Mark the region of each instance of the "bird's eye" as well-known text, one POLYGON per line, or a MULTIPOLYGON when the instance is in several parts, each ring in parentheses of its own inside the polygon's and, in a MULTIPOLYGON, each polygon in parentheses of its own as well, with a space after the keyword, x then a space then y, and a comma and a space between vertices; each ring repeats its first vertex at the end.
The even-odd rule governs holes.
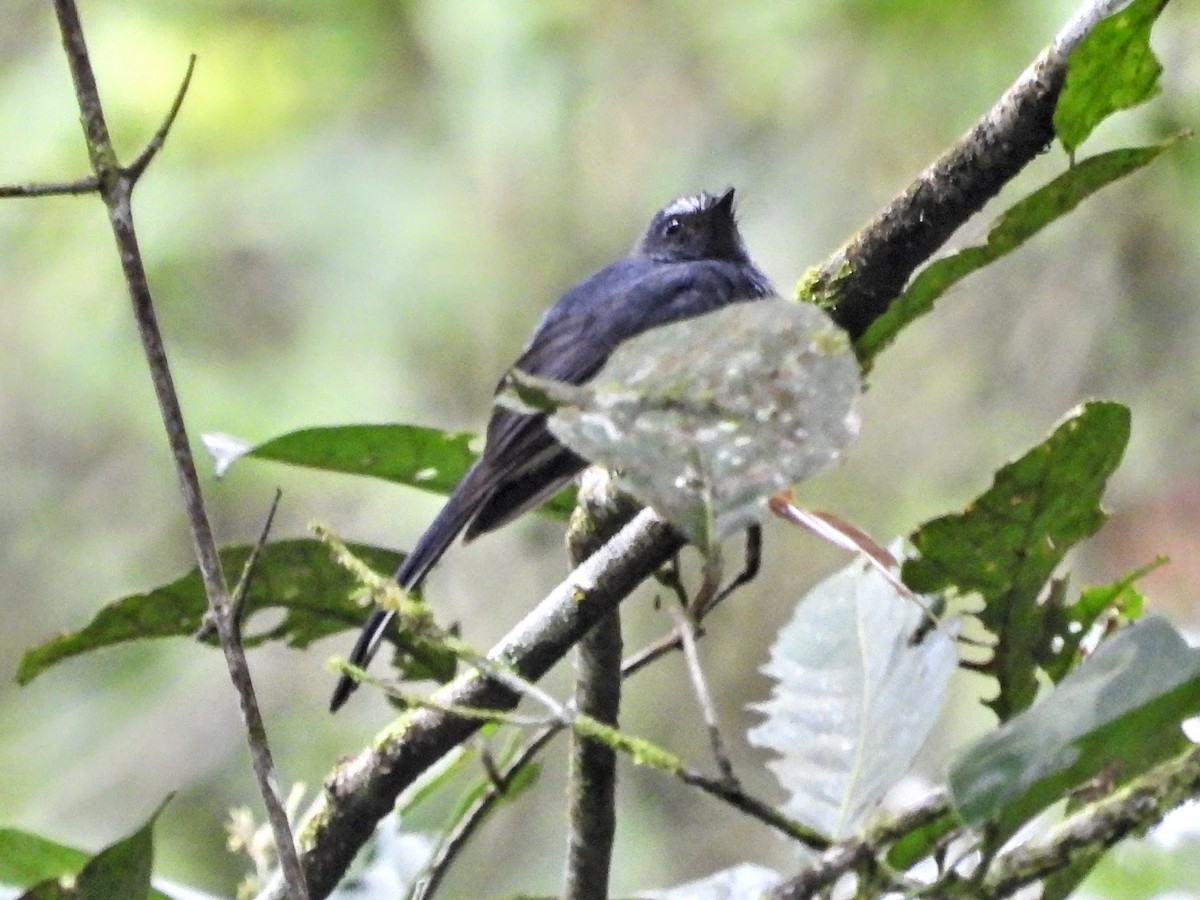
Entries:
POLYGON ((668 220, 664 227, 664 234, 667 236, 671 236, 679 232, 682 227, 682 221, 676 217, 668 220))

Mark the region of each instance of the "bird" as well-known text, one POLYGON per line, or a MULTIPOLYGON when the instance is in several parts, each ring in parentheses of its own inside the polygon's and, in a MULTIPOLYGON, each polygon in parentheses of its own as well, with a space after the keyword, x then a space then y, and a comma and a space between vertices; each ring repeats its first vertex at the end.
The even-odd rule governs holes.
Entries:
MULTIPOLYGON (((733 304, 775 295, 771 283, 750 258, 737 225, 733 187, 718 195, 705 192, 676 199, 659 209, 629 255, 594 272, 570 289, 545 313, 512 369, 580 386, 594 376, 620 344, 652 328, 696 316, 733 304)), ((432 568, 461 533, 465 542, 501 527, 555 494, 587 466, 589 462, 561 444, 549 431, 544 414, 525 414, 495 405, 486 430, 485 448, 451 493, 446 502, 393 576, 405 591, 417 591, 432 568)), ((395 611, 378 609, 369 616, 348 659, 358 668, 366 668, 379 648, 395 611)), ((331 698, 330 711, 338 711, 357 687, 357 680, 343 672, 331 698)))

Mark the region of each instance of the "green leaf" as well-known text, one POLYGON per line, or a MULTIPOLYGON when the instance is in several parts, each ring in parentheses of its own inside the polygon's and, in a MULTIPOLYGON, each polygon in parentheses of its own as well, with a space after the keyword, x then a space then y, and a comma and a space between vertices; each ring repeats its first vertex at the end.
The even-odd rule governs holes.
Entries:
POLYGON ((1044 881, 1039 900, 1067 900, 1092 871, 1103 856, 1104 851, 1098 848, 1088 847, 1073 854, 1069 864, 1048 876, 1044 881))
POLYGON ((905 290, 856 342, 856 352, 865 368, 910 323, 931 310, 936 300, 952 286, 973 272, 1015 250, 1045 227, 1072 210, 1091 194, 1147 165, 1177 140, 1178 135, 1154 146, 1114 150, 1086 159, 1012 206, 991 224, 986 243, 972 246, 933 262, 916 275, 905 290))
POLYGON ((1158 93, 1162 67, 1149 44, 1151 28, 1166 4, 1165 0, 1135 0, 1129 6, 1098 24, 1072 53, 1068 61, 1066 80, 1054 113, 1054 129, 1067 152, 1072 155, 1102 120, 1118 111, 1135 107, 1158 93))
MULTIPOLYGON (((303 429, 282 435, 255 446, 227 435, 207 434, 201 438, 214 459, 218 476, 224 474, 233 463, 245 457, 334 472, 375 478, 422 489, 443 496, 450 493, 477 456, 470 446, 475 439, 470 433, 454 433, 412 425, 347 425, 303 429)), ((555 496, 542 507, 543 511, 558 518, 567 518, 574 505, 574 490, 566 490, 555 496)))
POLYGON ((551 411, 547 422, 552 434, 578 454, 617 472, 622 486, 685 533, 701 551, 763 517, 767 497, 836 462, 857 431, 858 421, 854 409, 861 387, 860 371, 845 333, 817 306, 768 298, 733 306, 651 330, 622 344, 592 381, 582 386, 559 384, 518 374, 498 397, 505 404, 514 393, 519 404, 551 411))
POLYGON ((1041 605, 1037 598, 1069 547, 1094 533, 1107 519, 1099 504, 1107 480, 1121 459, 1129 436, 1129 409, 1116 402, 1090 402, 1069 415, 1046 441, 996 473, 992 487, 961 512, 926 522, 910 539, 918 553, 903 564, 904 582, 918 592, 931 593, 954 587, 963 593, 977 592, 985 602, 979 617, 996 642, 986 670, 999 681, 999 694, 987 703, 1003 722, 1031 704, 1037 692, 1036 669, 1040 661, 1052 659, 1057 626, 1066 620, 1054 606, 1057 594, 1041 605))
POLYGON ((88 854, 84 851, 53 842, 45 838, 15 829, 0 829, 0 884, 24 885, 72 874, 80 870, 88 859, 88 854))
POLYGON ((790 621, 780 632, 763 671, 775 681, 770 700, 753 706, 767 718, 748 733, 750 742, 779 755, 768 765, 790 796, 784 811, 836 841, 855 832, 906 772, 931 731, 943 707, 947 686, 957 667, 958 655, 952 637, 939 627, 914 646, 911 639, 924 620, 924 612, 913 598, 901 594, 879 571, 860 559, 819 583, 800 600, 790 621))
POLYGON ((947 810, 932 821, 904 835, 895 842, 889 851, 887 857, 888 864, 898 871, 904 871, 931 854, 944 837, 953 831, 962 827, 962 822, 953 810, 947 810))
MULTIPOLYGON (((333 561, 329 549, 316 540, 296 539, 266 544, 258 560, 255 577, 244 605, 244 642, 248 648, 268 641, 283 640, 299 649, 322 637, 361 626, 370 611, 353 599, 358 587, 351 575, 333 561), (270 608, 284 611, 283 620, 263 631, 254 633, 253 614, 270 608)), ((178 579, 148 592, 130 595, 108 604, 81 630, 61 634, 26 652, 18 670, 17 681, 23 685, 61 660, 106 647, 145 638, 190 637, 199 629, 209 608, 197 568, 178 579)), ((396 648, 396 662, 407 678, 447 680, 454 672, 454 659, 447 651, 391 629, 389 636, 396 648)), ((391 572, 400 564, 401 554, 366 545, 350 545, 353 552, 378 571, 391 572)), ((252 547, 240 544, 220 550, 223 567, 232 580, 241 572, 252 547)))
POLYGON ((956 807, 968 826, 991 822, 998 828, 1000 841, 1036 814, 1102 772, 1109 781, 1125 781, 1187 747, 1180 723, 1200 711, 1200 650, 1190 647, 1166 619, 1154 615, 1114 634, 1042 700, 965 750, 950 771, 950 786, 956 807))
POLYGON ((1128 573, 1113 583, 1084 590, 1077 601, 1069 606, 1054 604, 1047 609, 1047 628, 1060 639, 1052 646, 1049 658, 1040 661, 1051 681, 1059 682, 1077 663, 1080 644, 1105 612, 1113 611, 1129 621, 1140 618, 1145 600, 1133 587, 1135 582, 1167 561, 1165 557, 1160 557, 1151 563, 1128 573))
POLYGON ((34 879, 39 879, 22 897, 31 900, 112 900, 118 898, 133 900, 150 897, 160 900, 171 899, 150 887, 153 856, 153 827, 167 801, 163 802, 141 828, 132 834, 102 850, 89 859, 86 854, 24 833, 12 831, 0 832, 0 880, 11 883, 25 884, 34 879), (66 878, 74 883, 69 887, 64 886, 66 878), (14 858, 8 859, 10 850, 14 858))

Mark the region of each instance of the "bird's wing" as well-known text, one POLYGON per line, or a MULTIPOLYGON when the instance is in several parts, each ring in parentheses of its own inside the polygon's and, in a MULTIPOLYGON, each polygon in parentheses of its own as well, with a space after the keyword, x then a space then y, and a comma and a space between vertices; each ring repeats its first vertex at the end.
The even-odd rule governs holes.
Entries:
MULTIPOLYGON (((597 273, 568 293, 547 313, 513 369, 572 384, 583 384, 598 372, 618 345, 650 327, 695 315, 729 302, 737 291, 724 271, 701 265, 674 265, 637 258, 618 262, 597 273)), ((489 423, 485 450, 478 466, 487 473, 478 485, 486 496, 466 532, 467 540, 500 526, 551 496, 584 467, 587 462, 561 445, 548 430, 544 414, 528 415, 497 407, 489 423)))
MULTIPOLYGON (((612 264, 571 290, 548 312, 513 368, 536 376, 578 385, 587 381, 597 373, 617 346, 650 328, 699 315, 734 302, 758 298, 770 293, 770 284, 752 267, 716 262, 672 264, 634 257, 612 264)), ((488 426, 484 455, 501 472, 509 466, 520 468, 521 460, 536 457, 553 440, 545 430, 544 415, 524 415, 497 407, 488 426)))

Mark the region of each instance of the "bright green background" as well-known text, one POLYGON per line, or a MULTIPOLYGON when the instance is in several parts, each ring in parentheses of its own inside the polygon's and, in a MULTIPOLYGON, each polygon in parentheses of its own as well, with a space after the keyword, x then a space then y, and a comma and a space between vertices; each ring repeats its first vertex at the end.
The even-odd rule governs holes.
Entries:
MULTIPOLYGON (((190 428, 259 440, 308 424, 407 421, 459 430, 483 425, 492 387, 545 306, 574 280, 629 247, 655 208, 675 195, 736 184, 747 243, 784 292, 992 103, 1070 13, 1071 2, 907 0, 593 2, 102 2, 81 9, 117 144, 132 157, 166 110, 191 51, 200 55, 194 85, 170 143, 136 194, 137 223, 190 428)), ((1108 498, 1116 517, 1079 560, 1091 581, 1111 577, 1164 551, 1176 560, 1144 584, 1153 604, 1185 622, 1200 584, 1200 315, 1195 284, 1200 283, 1200 155, 1189 141, 1140 174, 1098 196, 1014 256, 958 287, 878 361, 863 408, 864 431, 844 467, 806 488, 804 500, 845 516, 883 539, 964 503, 1083 397, 1117 397, 1134 409, 1132 448, 1108 498)), ((174 579, 191 564, 175 483, 100 203, 68 198, 0 203, 0 604, 0 672, 14 673, 23 648, 84 620, 101 602, 174 579)), ((224 810, 255 799, 235 705, 218 654, 176 640, 70 662, 21 690, 0 682, 0 821, 91 848, 106 844, 142 821, 170 789, 181 792, 160 818, 160 871, 226 893, 242 868, 221 849, 224 810)), ((69 79, 47 3, 6 0, 0 39, 0 182, 76 178, 86 166, 69 79)), ((788 869, 787 850, 748 821, 650 772, 624 772, 615 890, 664 885, 748 858, 788 869)), ((277 534, 298 535, 316 517, 351 539, 407 547, 436 508, 436 500, 409 490, 248 462, 206 489, 219 533, 229 542, 252 540, 276 484, 286 491, 277 534)), ((782 528, 769 529, 764 578, 715 619, 703 651, 728 730, 756 722, 743 705, 764 696, 765 647, 803 589, 842 558, 782 528)), ((387 716, 381 700, 361 698, 335 720, 325 716, 327 655, 346 652, 349 635, 304 654, 268 647, 252 655, 283 779, 318 784, 334 758, 357 748, 387 716)), ((478 645, 487 645, 564 571, 557 524, 528 522, 448 557, 428 595, 478 645)), ((562 851, 558 754, 553 753, 545 784, 476 843, 446 894, 556 889, 562 851)), ((1104 124, 1079 154, 1159 137, 1200 120, 1196 9, 1172 3, 1156 30, 1165 92, 1147 108, 1104 124)), ((703 759, 705 741, 677 660, 635 681, 624 724, 703 759)), ((1119 855, 1134 871, 1107 878, 1113 897, 1144 897, 1150 871, 1167 867, 1147 848, 1119 855)), ((927 767, 988 720, 965 693, 927 767)), ((639 645, 668 624, 644 599, 629 606, 628 642, 639 645)), ((1066 165, 1060 149, 1044 155, 1000 201, 1013 200, 1066 165)), ((760 755, 742 748, 736 761, 749 786, 776 797, 760 755)), ((1200 890, 1194 846, 1176 856, 1180 883, 1200 890)), ((956 244, 981 240, 987 221, 967 225, 956 244)))

